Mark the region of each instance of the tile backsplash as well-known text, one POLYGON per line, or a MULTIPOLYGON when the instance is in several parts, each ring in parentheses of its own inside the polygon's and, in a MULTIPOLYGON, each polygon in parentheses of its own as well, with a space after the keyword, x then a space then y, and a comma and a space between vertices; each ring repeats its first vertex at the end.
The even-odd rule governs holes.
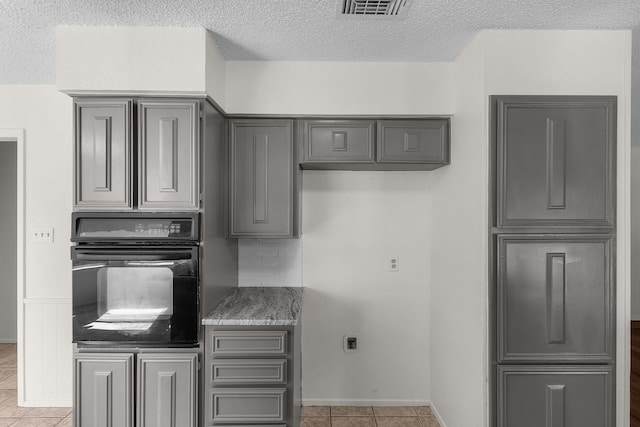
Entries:
POLYGON ((302 287, 302 245, 300 239, 238 239, 239 286, 244 287, 256 286, 271 287, 278 287, 282 286, 295 287, 302 287))

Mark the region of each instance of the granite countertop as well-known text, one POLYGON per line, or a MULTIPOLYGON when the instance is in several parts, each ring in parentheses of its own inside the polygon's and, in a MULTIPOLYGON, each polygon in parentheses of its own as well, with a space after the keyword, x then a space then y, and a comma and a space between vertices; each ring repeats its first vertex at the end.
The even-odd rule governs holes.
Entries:
POLYGON ((303 298, 303 288, 299 287, 238 287, 201 321, 203 325, 239 325, 290 326, 298 324, 303 298))

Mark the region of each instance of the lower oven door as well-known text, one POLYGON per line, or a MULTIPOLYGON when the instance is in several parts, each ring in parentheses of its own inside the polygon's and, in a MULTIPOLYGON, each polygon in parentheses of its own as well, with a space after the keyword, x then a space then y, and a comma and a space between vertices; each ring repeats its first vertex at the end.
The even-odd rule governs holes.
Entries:
POLYGON ((73 342, 84 344, 113 344, 151 346, 185 346, 194 345, 198 343, 199 320, 198 248, 194 246, 186 247, 162 247, 74 246, 72 250, 72 268, 73 342))

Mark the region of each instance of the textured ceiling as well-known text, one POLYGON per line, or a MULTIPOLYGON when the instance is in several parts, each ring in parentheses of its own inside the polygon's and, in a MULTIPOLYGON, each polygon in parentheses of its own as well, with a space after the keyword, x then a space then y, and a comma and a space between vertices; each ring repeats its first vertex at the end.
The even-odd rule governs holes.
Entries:
POLYGON ((336 18, 336 0, 5 0, 0 0, 0 84, 47 84, 55 82, 55 25, 204 27, 210 30, 225 58, 229 60, 358 61, 452 61, 482 29, 631 29, 640 26, 640 0, 410 0, 407 19, 399 20, 336 18))

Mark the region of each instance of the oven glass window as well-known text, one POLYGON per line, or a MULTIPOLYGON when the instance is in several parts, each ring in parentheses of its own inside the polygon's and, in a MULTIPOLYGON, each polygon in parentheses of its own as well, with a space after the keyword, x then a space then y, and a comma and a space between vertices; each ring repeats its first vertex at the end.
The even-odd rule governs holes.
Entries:
POLYGON ((102 267, 97 273, 98 309, 98 322, 152 322, 161 318, 169 318, 173 313, 173 273, 168 267, 102 267))

